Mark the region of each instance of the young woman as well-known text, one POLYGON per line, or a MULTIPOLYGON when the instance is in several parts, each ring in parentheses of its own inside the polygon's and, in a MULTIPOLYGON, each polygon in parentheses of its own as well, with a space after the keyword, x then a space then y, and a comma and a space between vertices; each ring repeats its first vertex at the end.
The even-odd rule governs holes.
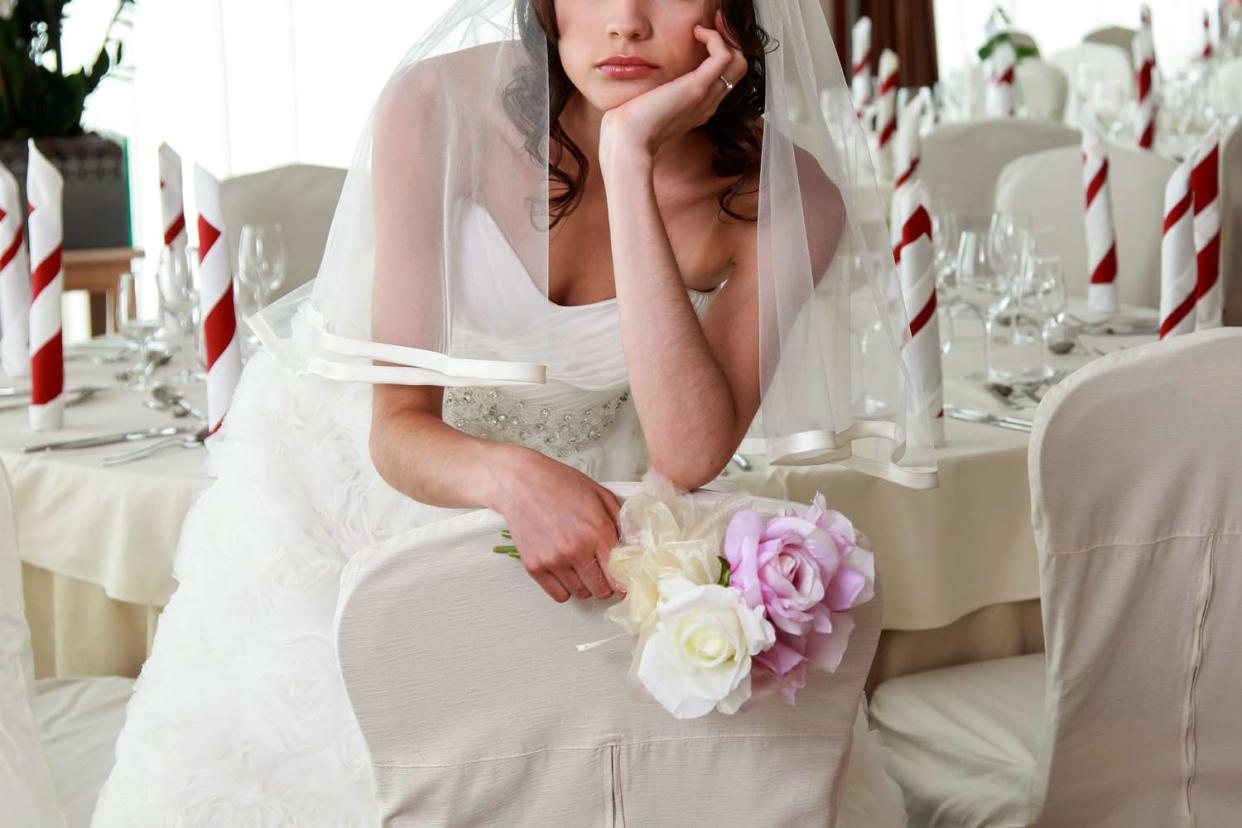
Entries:
MULTIPOLYGON (((96 814, 96 824, 367 824, 376 818, 365 751, 337 675, 331 627, 341 569, 354 551, 464 508, 492 508, 506 519, 529 576, 555 601, 612 597, 605 563, 617 540, 618 501, 598 480, 636 480, 648 467, 690 490, 720 474, 763 406, 770 457, 814 461, 842 456, 837 437, 848 433, 850 376, 837 370, 842 332, 819 322, 817 286, 839 276, 849 217, 844 188, 856 189, 857 161, 834 156, 824 121, 814 119, 824 78, 810 81, 811 99, 771 101, 774 70, 784 98, 796 61, 759 24, 780 21, 785 38, 805 38, 800 15, 818 15, 816 63, 834 54, 816 1, 802 0, 459 0, 385 88, 342 197, 319 279, 256 322, 267 348, 248 364, 224 427, 209 449, 217 482, 197 503, 185 524, 177 560, 178 591, 165 611, 96 814), (814 131, 806 146, 764 132, 794 128, 790 113, 814 131)), ((860 761, 850 774, 879 808, 856 824, 881 825, 901 809, 879 767, 860 761)), ((837 65, 844 130, 857 132, 837 65)), ((867 246, 854 226, 853 247, 867 246)))

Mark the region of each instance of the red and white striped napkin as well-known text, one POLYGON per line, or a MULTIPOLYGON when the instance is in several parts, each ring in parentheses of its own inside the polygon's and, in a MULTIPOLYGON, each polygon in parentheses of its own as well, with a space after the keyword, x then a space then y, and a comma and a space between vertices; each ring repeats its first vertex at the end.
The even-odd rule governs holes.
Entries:
POLYGON ((1214 46, 1213 42, 1210 15, 1209 11, 1205 9, 1202 15, 1202 47, 1200 56, 1203 61, 1210 61, 1214 55, 1214 46))
POLYGON ((1152 149, 1154 145, 1157 109, 1154 85, 1156 74, 1156 60, 1153 37, 1150 29, 1145 26, 1136 33, 1132 42, 1133 63, 1136 68, 1136 84, 1138 109, 1135 125, 1135 136, 1138 146, 1143 149, 1152 149))
POLYGON ((182 162, 178 153, 165 143, 160 146, 158 152, 159 163, 161 208, 164 245, 180 250, 185 250, 188 239, 183 201, 182 162))
POLYGON ((872 100, 872 86, 873 82, 871 57, 872 25, 870 18, 863 15, 855 24, 852 30, 852 53, 851 94, 856 113, 861 117, 872 100))
POLYGON ((64 373, 61 301, 63 290, 63 178, 51 162, 42 155, 32 139, 29 144, 27 187, 29 209, 28 229, 32 269, 32 296, 29 328, 31 363, 31 388, 30 423, 33 430, 54 430, 63 427, 64 399, 64 373))
POLYGON ((921 130, 924 107, 924 101, 922 97, 915 96, 910 99, 900 111, 895 142, 896 174, 894 183, 895 191, 899 191, 916 180, 917 173, 921 160, 921 130))
POLYGON ((207 368, 209 438, 221 428, 241 373, 241 356, 234 301, 234 289, 222 212, 219 181, 201 167, 195 166, 195 194, 197 210, 198 248, 200 264, 200 303, 207 368))
POLYGON ((1198 273, 1196 293, 1196 330, 1202 330, 1219 327, 1223 324, 1223 285, 1220 278, 1221 262, 1220 137, 1219 126, 1213 125, 1205 135, 1192 157, 1193 167, 1190 176, 1194 202, 1194 237, 1198 273))
POLYGON ((891 180, 893 176, 893 141, 896 132, 897 100, 897 93, 899 82, 900 61, 896 53, 889 49, 885 49, 880 56, 879 67, 878 115, 877 130, 877 159, 879 177, 883 180, 891 180))
POLYGON ((29 325, 31 294, 29 261, 26 249, 23 217, 25 212, 17 180, 8 169, 0 164, 0 366, 9 377, 24 377, 30 374, 29 325))
POLYGON ((1084 125, 1082 142, 1083 174, 1085 197, 1085 224, 1090 282, 1088 293, 1088 305, 1091 311, 1102 313, 1117 313, 1120 308, 1116 281, 1118 273, 1117 253, 1109 183, 1109 159, 1104 141, 1094 129, 1084 125))
POLYGON ((944 443, 943 379, 942 357, 937 314, 937 299, 934 260, 933 227, 928 207, 929 197, 925 183, 916 180, 896 196, 895 210, 899 220, 893 227, 894 251, 905 308, 909 318, 908 335, 902 344, 902 358, 912 385, 908 407, 907 428, 914 430, 925 415, 932 428, 931 440, 922 439, 916 432, 911 434, 912 441, 940 446, 944 443))
POLYGON ((1163 227, 1160 316, 1159 335, 1161 339, 1193 332, 1195 323, 1195 314, 1197 270, 1194 242, 1193 200, 1190 182, 1192 161, 1187 161, 1177 168, 1168 181, 1165 194, 1165 215, 1163 227))
POLYGON ((986 113, 990 117, 1010 117, 1017 114, 1015 88, 1017 57, 1016 49, 1010 40, 1002 40, 995 43, 987 64, 988 81, 985 96, 986 113))

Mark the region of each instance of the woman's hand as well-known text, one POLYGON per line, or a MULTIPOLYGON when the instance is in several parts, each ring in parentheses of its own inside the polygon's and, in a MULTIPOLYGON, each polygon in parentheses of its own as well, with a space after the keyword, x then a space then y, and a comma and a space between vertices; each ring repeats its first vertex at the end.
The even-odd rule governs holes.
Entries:
POLYGON ((715 29, 703 26, 695 26, 694 37, 707 46, 708 56, 695 70, 663 84, 604 114, 600 136, 600 165, 606 167, 619 151, 637 148, 651 157, 664 143, 706 123, 714 114, 729 91, 720 78, 724 76, 736 84, 748 71, 748 62, 741 52, 727 45, 718 30, 723 27, 723 16, 718 10, 715 29))
POLYGON ((501 468, 493 508, 505 518, 524 567, 534 580, 559 604, 572 596, 582 599, 611 597, 615 590, 605 573, 608 560, 618 541, 617 521, 620 505, 614 494, 582 473, 531 450, 515 447, 501 468))

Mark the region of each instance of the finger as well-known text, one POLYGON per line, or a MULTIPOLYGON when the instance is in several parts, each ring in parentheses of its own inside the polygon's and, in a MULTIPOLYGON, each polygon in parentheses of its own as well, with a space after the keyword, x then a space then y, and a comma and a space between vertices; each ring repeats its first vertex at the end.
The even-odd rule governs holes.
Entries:
POLYGON ((592 593, 583 583, 576 572, 571 568, 565 568, 556 571, 556 576, 565 587, 571 593, 580 600, 586 600, 592 597, 592 593))
POLYGON ((616 530, 615 540, 620 539, 620 516, 621 506, 619 498, 610 490, 603 486, 599 486, 598 491, 600 499, 608 513, 616 530))
POLYGON ((606 547, 600 547, 596 554, 596 559, 598 564, 613 592, 618 595, 625 596, 625 591, 624 586, 613 577, 609 570, 609 563, 613 549, 606 547))
POLYGON ((558 603, 565 603, 571 597, 570 593, 558 579, 550 573, 542 572, 540 573, 531 573, 531 576, 536 582, 552 599, 558 603))
POLYGON ((602 599, 610 597, 613 591, 596 558, 592 558, 577 567, 576 572, 580 579, 590 591, 591 595, 598 599, 602 599))
POLYGON ((718 31, 705 27, 700 27, 695 30, 695 37, 706 44, 709 55, 694 72, 698 79, 705 83, 709 81, 719 84, 719 77, 727 69, 733 53, 726 44, 718 31))

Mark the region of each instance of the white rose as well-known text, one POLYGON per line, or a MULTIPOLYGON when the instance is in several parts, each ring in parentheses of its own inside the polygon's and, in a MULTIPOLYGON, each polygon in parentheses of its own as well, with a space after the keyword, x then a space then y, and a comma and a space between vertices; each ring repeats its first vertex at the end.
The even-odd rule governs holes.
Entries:
POLYGON ((0 0, 0 19, 6 20, 11 19, 17 4, 17 0, 0 0))
POLYGON ((683 578, 674 577, 661 580, 657 625, 642 651, 637 675, 651 696, 678 719, 698 718, 716 709, 726 714, 734 714, 751 695, 751 658, 775 644, 775 629, 765 618, 763 607, 749 608, 738 591, 714 584, 697 585, 683 578))

